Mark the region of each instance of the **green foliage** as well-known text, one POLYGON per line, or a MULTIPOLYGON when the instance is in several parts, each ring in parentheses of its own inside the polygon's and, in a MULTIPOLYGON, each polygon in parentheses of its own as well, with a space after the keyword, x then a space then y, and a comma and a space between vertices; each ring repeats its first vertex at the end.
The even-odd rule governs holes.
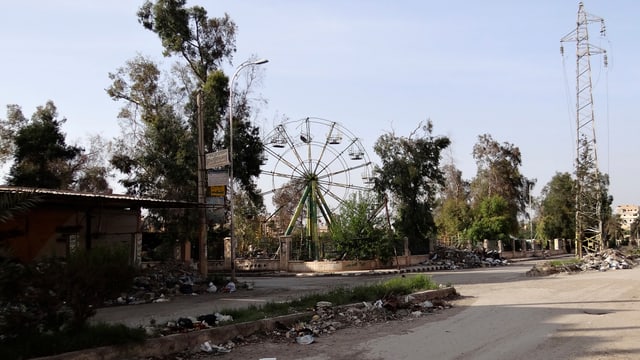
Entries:
MULTIPOLYGON (((478 141, 473 147, 473 156, 477 164, 477 173, 471 184, 471 196, 474 200, 471 207, 476 208, 488 197, 499 195, 506 201, 508 226, 507 230, 508 234, 516 234, 518 230, 518 215, 525 214, 530 185, 534 182, 527 179, 521 174, 519 169, 522 162, 519 148, 509 143, 498 144, 488 133, 478 137, 478 141)), ((495 232, 496 228, 489 232, 495 232)))
POLYGON ((569 173, 556 173, 547 185, 543 189, 541 193, 541 200, 539 228, 539 232, 545 240, 558 238, 571 239, 575 239, 575 183, 569 173))
POLYGON ((391 252, 391 245, 387 236, 383 218, 375 211, 379 207, 373 194, 356 193, 352 197, 342 203, 339 214, 334 215, 333 220, 330 226, 331 235, 335 248, 337 252, 346 254, 347 258, 356 259, 371 259, 380 258, 389 259, 391 252))
POLYGON ((90 252, 77 252, 66 261, 50 258, 32 264, 26 265, 10 259, 0 259, 0 324, 0 334, 10 334, 9 338, 17 338, 38 336, 44 333, 60 331, 64 329, 78 329, 83 327, 87 319, 94 314, 96 307, 108 298, 113 298, 131 286, 135 272, 128 262, 126 251, 119 249, 97 248, 90 252))
POLYGON ((463 239, 463 235, 470 225, 471 221, 471 210, 469 205, 470 201, 469 197, 470 185, 468 181, 462 179, 462 173, 451 163, 443 166, 443 170, 445 178, 445 186, 442 188, 440 197, 435 210, 435 221, 438 231, 438 238, 446 244, 451 245, 459 242, 463 239))
POLYGON ((357 303, 365 301, 369 302, 384 298, 388 296, 398 296, 407 295, 418 291, 438 289, 438 285, 429 277, 424 275, 416 275, 412 276, 400 277, 381 282, 371 285, 365 285, 346 288, 342 287, 331 290, 325 293, 319 293, 307 295, 295 300, 284 303, 270 303, 260 306, 253 306, 243 309, 239 309, 223 310, 222 313, 230 315, 234 318, 234 323, 240 323, 305 311, 314 308, 319 301, 328 301, 337 306, 357 303))
POLYGON ((7 180, 9 185, 46 188, 53 189, 66 189, 71 187, 75 180, 75 174, 76 170, 68 165, 82 153, 83 149, 75 146, 66 145, 65 137, 60 128, 67 119, 59 119, 55 105, 50 101, 44 106, 39 106, 33 115, 31 121, 18 129, 15 133, 13 140, 15 146, 14 161, 7 180))
POLYGON ((82 327, 88 318, 94 315, 96 307, 102 304, 105 299, 114 298, 123 291, 131 287, 135 273, 135 268, 129 264, 129 258, 127 249, 123 247, 112 246, 95 248, 89 251, 77 251, 70 256, 65 267, 65 275, 62 281, 62 295, 73 312, 72 327, 82 327))
POLYGON ((237 27, 227 14, 220 18, 209 18, 205 9, 201 6, 185 7, 187 0, 157 0, 156 2, 146 1, 140 8, 137 14, 139 22, 147 29, 156 33, 162 42, 165 56, 177 55, 183 57, 188 63, 195 75, 199 78, 201 82, 205 82, 209 71, 217 69, 223 60, 231 57, 236 50, 235 43, 235 35, 237 27))
POLYGON ((13 218, 17 213, 24 212, 33 207, 41 200, 40 197, 32 192, 22 192, 12 191, 10 192, 4 192, 0 193, 0 223, 6 222, 13 218))
POLYGON ((7 119, 0 119, 0 164, 3 164, 7 161, 12 158, 15 150, 15 141, 14 143, 15 136, 19 129, 28 123, 28 121, 22 112, 21 108, 18 105, 12 104, 7 106, 7 119))
POLYGON ((383 165, 375 167, 376 182, 375 187, 378 193, 382 195, 389 195, 397 213, 394 225, 401 237, 408 237, 411 253, 426 253, 429 249, 429 240, 435 236, 436 230, 432 210, 435 206, 435 196, 438 190, 444 183, 444 177, 440 166, 441 152, 450 145, 450 139, 446 137, 437 137, 432 135, 433 126, 430 120, 426 125, 420 124, 421 135, 415 131, 408 137, 399 137, 392 133, 385 134, 378 138, 374 146, 374 150, 381 160, 383 165))
POLYGON ((479 205, 474 214, 474 220, 467 233, 468 238, 475 241, 481 241, 485 239, 496 240, 509 240, 511 216, 508 202, 500 196, 496 196, 485 197, 479 205))

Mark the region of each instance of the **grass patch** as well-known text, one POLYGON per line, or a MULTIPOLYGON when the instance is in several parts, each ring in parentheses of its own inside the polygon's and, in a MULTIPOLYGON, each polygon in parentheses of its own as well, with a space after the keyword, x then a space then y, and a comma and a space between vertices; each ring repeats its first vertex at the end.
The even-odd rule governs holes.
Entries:
POLYGON ((581 260, 577 258, 572 258, 570 259, 553 260, 549 261, 549 266, 559 267, 569 265, 573 265, 577 264, 581 262, 581 260))
POLYGON ((8 360, 29 358, 52 355, 84 349, 104 346, 125 344, 142 343, 146 337, 144 329, 140 328, 130 328, 121 324, 117 325, 105 324, 96 324, 94 325, 88 325, 81 329, 73 331, 64 331, 48 334, 38 334, 0 341, 0 359, 8 360))
POLYGON ((424 275, 415 275, 396 278, 375 284, 350 287, 337 288, 325 293, 318 293, 306 295, 296 300, 284 303, 278 303, 270 302, 260 306, 251 306, 244 309, 222 310, 221 313, 233 316, 233 323, 239 323, 252 321, 306 311, 312 309, 320 301, 328 301, 335 305, 343 305, 367 301, 374 301, 392 295, 405 295, 424 290, 438 289, 438 285, 431 280, 431 278, 424 275))

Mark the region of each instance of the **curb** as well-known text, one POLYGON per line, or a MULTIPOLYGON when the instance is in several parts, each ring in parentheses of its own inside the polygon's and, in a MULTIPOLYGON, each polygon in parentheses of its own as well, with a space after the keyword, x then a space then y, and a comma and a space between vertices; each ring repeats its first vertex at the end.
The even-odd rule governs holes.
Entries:
MULTIPOLYGON (((291 325, 296 322, 311 318, 314 312, 310 311, 296 314, 282 316, 250 322, 228 325, 181 334, 177 334, 161 337, 148 339, 142 344, 119 346, 108 346, 71 352, 50 356, 37 358, 32 360, 118 360, 142 357, 164 356, 186 350, 192 350, 206 341, 216 344, 224 343, 238 336, 248 337, 256 332, 274 330, 277 324, 291 325)), ((415 298, 422 301, 448 297, 457 294, 455 288, 450 287, 442 289, 428 290, 411 294, 415 298)))

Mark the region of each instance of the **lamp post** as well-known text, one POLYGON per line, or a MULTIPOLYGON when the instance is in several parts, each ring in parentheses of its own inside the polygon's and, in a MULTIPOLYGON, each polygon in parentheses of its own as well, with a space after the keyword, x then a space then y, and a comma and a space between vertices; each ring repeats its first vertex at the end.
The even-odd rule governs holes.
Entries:
POLYGON ((234 173, 233 166, 234 168, 233 155, 233 95, 234 83, 241 70, 247 67, 259 65, 267 63, 268 59, 253 60, 255 61, 247 60, 238 66, 230 80, 229 85, 229 102, 228 106, 229 116, 229 164, 230 168, 229 177, 230 214, 230 229, 231 247, 230 251, 231 261, 231 280, 236 283, 236 270, 235 266, 236 248, 237 243, 234 232, 234 173))

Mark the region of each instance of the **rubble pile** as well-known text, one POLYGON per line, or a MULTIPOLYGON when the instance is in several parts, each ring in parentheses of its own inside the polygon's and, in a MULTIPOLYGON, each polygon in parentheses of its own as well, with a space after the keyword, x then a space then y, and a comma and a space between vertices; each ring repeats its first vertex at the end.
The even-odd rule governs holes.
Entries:
POLYGON ((178 261, 169 261, 157 264, 152 267, 148 267, 142 270, 140 274, 134 278, 134 282, 132 288, 126 293, 115 299, 105 301, 105 306, 116 305, 132 305, 153 302, 159 302, 168 301, 170 296, 181 295, 189 295, 203 293, 210 287, 205 278, 195 269, 178 261))
POLYGON ((599 253, 589 253, 585 255, 579 261, 561 262, 546 262, 534 265, 534 267, 525 274, 528 276, 544 276, 559 273, 573 273, 594 270, 601 271, 625 269, 633 268, 637 262, 637 256, 626 255, 621 251, 614 249, 607 249, 599 253))
POLYGON ((633 256, 627 256, 621 251, 614 249, 607 249, 600 253, 588 254, 582 257, 582 268, 584 271, 589 270, 597 270, 601 271, 621 269, 628 269, 634 267, 636 263, 633 256))
POLYGON ((474 251, 447 247, 437 247, 429 259, 420 264, 430 266, 432 265, 439 266, 445 269, 450 270, 470 268, 485 267, 509 265, 508 264, 507 260, 502 258, 499 252, 494 250, 484 251, 482 249, 474 251))
POLYGON ((408 294, 407 296, 392 296, 373 302, 367 302, 346 306, 334 306, 329 302, 321 301, 315 306, 314 313, 310 321, 298 323, 288 327, 282 324, 277 324, 277 328, 265 335, 273 341, 280 342, 295 342, 299 344, 306 344, 312 342, 315 337, 330 335, 340 329, 351 327, 365 327, 370 324, 405 319, 416 318, 451 307, 450 303, 443 299, 439 299, 420 301, 408 294))

